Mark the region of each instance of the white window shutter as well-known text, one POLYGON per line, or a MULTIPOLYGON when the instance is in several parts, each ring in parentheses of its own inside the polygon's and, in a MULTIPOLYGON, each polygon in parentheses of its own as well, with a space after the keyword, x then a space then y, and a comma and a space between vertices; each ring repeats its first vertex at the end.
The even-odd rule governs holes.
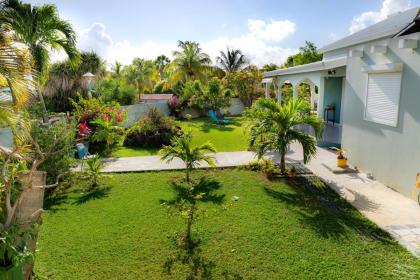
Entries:
POLYGON ((401 86, 401 80, 402 72, 393 72, 391 73, 368 73, 368 79, 367 92, 365 108, 365 118, 366 120, 382 124, 396 127, 398 122, 399 105, 401 86))

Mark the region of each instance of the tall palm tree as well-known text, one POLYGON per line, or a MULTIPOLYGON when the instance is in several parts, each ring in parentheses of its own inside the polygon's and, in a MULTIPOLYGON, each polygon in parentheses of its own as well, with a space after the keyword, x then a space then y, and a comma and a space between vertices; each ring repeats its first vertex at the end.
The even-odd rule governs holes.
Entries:
POLYGON ((155 63, 159 71, 160 78, 163 79, 164 79, 164 69, 167 64, 170 63, 170 59, 164 55, 160 55, 155 59, 155 63))
MULTIPOLYGON (((39 6, 33 6, 28 3, 24 3, 18 0, 4 0, 2 10, 0 17, 0 24, 10 25, 18 37, 19 41, 27 45, 32 55, 38 75, 38 88, 46 79, 47 70, 49 62, 50 50, 54 50, 58 51, 63 50, 72 61, 78 61, 79 55, 76 46, 76 34, 69 22, 60 19, 57 6, 50 4, 39 6)), ((44 120, 46 120, 46 110, 43 98, 42 93, 38 91, 39 97, 44 109, 44 120)))
POLYGON ((32 61, 30 53, 25 49, 18 46, 12 33, 4 28, 0 28, 0 79, 4 85, 6 85, 10 88, 12 97, 11 101, 6 98, 0 98, 0 125, 9 126, 18 139, 21 134, 22 130, 17 128, 24 128, 22 118, 21 118, 18 110, 26 104, 34 88, 33 79, 36 77, 32 71, 32 61))
POLYGON ((211 61, 210 57, 205 53, 204 53, 199 45, 199 43, 191 41, 178 41, 178 47, 182 50, 173 52, 174 57, 173 64, 175 68, 175 73, 176 77, 183 80, 196 79, 204 79, 203 75, 206 69, 208 69, 209 65, 211 61))
POLYGON ((115 62, 111 67, 111 71, 113 72, 113 76, 117 78, 121 77, 123 70, 124 67, 123 66, 119 61, 115 61, 115 62))
POLYGON ((135 58, 132 63, 132 64, 127 67, 127 78, 129 82, 134 83, 138 91, 139 99, 144 92, 147 91, 151 92, 153 88, 155 82, 157 78, 157 71, 154 62, 150 60, 146 60, 139 58, 135 58))
POLYGON ((209 141, 201 145, 192 146, 192 134, 193 133, 189 132, 184 135, 179 137, 175 137, 171 140, 171 144, 168 146, 164 146, 159 152, 161 155, 161 159, 169 163, 175 158, 181 159, 184 163, 186 167, 185 171, 186 173, 186 182, 190 184, 190 175, 193 169, 198 166, 200 161, 206 162, 211 166, 215 166, 214 157, 207 153, 215 153, 216 151, 212 144, 209 141))
POLYGON ((248 63, 246 58, 244 54, 238 49, 229 49, 228 47, 226 52, 220 51, 220 55, 216 59, 217 62, 226 73, 230 73, 238 71, 244 68, 247 64, 248 63))
POLYGON ((250 146, 256 149, 257 154, 261 158, 267 151, 275 151, 279 153, 281 157, 281 163, 280 168, 282 173, 286 173, 285 156, 288 147, 293 141, 297 141, 302 145, 303 151, 303 159, 306 164, 316 153, 316 140, 322 136, 323 128, 323 122, 315 115, 309 114, 310 106, 306 101, 298 99, 290 101, 282 106, 273 99, 261 99, 254 103, 246 117, 250 120, 250 146), (314 130, 316 137, 311 136, 295 127, 304 124, 311 126, 314 130))
POLYGON ((49 50, 63 50, 68 55, 70 59, 77 59, 79 56, 76 46, 76 34, 70 23, 60 18, 57 7, 51 4, 39 6, 33 6, 28 3, 24 3, 18 0, 5 0, 1 18, 1 23, 9 24, 16 33, 19 40, 28 46, 34 60, 35 68, 41 77, 46 72, 49 61, 49 50))

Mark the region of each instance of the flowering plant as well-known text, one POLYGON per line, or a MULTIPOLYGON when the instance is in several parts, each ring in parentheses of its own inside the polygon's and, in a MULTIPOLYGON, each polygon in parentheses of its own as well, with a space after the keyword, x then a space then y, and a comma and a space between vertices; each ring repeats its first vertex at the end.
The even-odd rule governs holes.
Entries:
POLYGON ((123 128, 122 126, 126 120, 126 112, 117 103, 105 104, 102 99, 92 97, 90 94, 86 99, 80 96, 78 102, 71 100, 75 109, 74 114, 78 122, 78 137, 90 141, 96 145, 90 145, 92 152, 94 152, 106 155, 111 154, 112 150, 122 141, 123 135, 123 128))

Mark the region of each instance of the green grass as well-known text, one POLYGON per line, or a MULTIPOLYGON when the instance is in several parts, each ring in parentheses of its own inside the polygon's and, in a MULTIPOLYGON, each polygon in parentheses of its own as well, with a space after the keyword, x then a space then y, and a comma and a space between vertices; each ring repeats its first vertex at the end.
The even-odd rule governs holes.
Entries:
MULTIPOLYGON (((243 123, 243 118, 239 117, 228 118, 231 122, 226 125, 220 125, 216 124, 209 118, 202 118, 189 121, 178 121, 177 124, 181 126, 183 130, 192 130, 194 135, 193 142, 196 144, 200 144, 207 141, 211 141, 219 152, 242 151, 247 149, 247 135, 243 123)), ((113 156, 118 157, 126 157, 139 156, 156 155, 159 149, 153 149, 121 147, 114 152, 113 156)))
MULTIPOLYGON (((214 279, 403 279, 404 273, 412 273, 412 279, 418 279, 420 262, 398 245, 386 234, 367 220, 357 211, 317 180, 299 179, 269 182, 258 173, 236 170, 213 170, 209 171, 197 171, 195 176, 204 175, 219 181, 222 187, 216 191, 228 202, 234 195, 240 198, 227 210, 221 212, 219 205, 201 204, 210 210, 207 216, 194 227, 200 230, 202 254, 209 266, 214 279)), ((88 195, 76 187, 55 195, 45 202, 48 211, 43 214, 43 223, 40 229, 35 271, 39 279, 185 279, 187 268, 178 264, 174 268, 171 275, 164 273, 163 266, 168 257, 175 253, 170 238, 178 230, 182 229, 181 217, 168 215, 166 208, 159 203, 161 199, 167 200, 174 197, 168 183, 172 178, 181 176, 181 172, 161 172, 156 173, 139 173, 115 174, 97 191, 88 195)))

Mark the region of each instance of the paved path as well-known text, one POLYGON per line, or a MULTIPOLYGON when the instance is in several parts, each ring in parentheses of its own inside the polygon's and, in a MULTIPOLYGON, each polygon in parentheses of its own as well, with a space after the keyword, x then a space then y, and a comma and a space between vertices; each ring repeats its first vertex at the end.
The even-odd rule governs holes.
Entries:
MULTIPOLYGON (((139 157, 111 158, 104 160, 105 166, 102 172, 123 172, 146 171, 171 170, 177 170, 185 168, 185 166, 181 160, 175 159, 169 164, 160 160, 160 156, 143 156, 139 157)), ((255 153, 247 151, 242 151, 238 152, 220 152, 215 154, 216 167, 231 167, 245 165, 254 160, 255 160, 255 153)), ((201 163, 199 168, 209 168, 208 163, 201 163)))
MULTIPOLYGON (((336 156, 333 152, 319 148, 316 159, 305 165, 315 174, 326 182, 337 192, 347 200, 369 219, 388 232, 400 243, 416 256, 420 257, 420 207, 417 202, 408 198, 386 186, 374 180, 369 180, 365 173, 351 174, 335 174, 330 171, 324 166, 325 162, 331 161, 335 161, 336 156)), ((301 161, 302 157, 302 151, 300 146, 293 144, 291 150, 287 155, 289 159, 301 161)), ((415 183, 413 178, 413 188, 415 183)))
MULTIPOLYGON (((420 257, 420 206, 414 201, 404 196, 376 181, 368 179, 366 175, 362 173, 354 174, 335 174, 326 168, 324 164, 330 161, 335 161, 336 155, 332 152, 324 149, 318 148, 318 153, 316 158, 306 165, 311 171, 330 185, 333 189, 347 200, 369 219, 388 232, 412 253, 420 257)), ((164 170, 173 170, 182 169, 184 166, 181 161, 175 160, 169 164, 162 162, 158 156, 148 156, 144 157, 135 157, 112 159, 107 159, 103 172, 120 172, 141 171, 164 170)), ((246 164, 255 159, 255 153, 245 151, 243 152, 224 152, 216 154, 216 162, 218 167, 230 167, 246 164)), ((293 144, 287 155, 288 160, 298 161, 302 161, 302 151, 299 145, 293 144)), ((278 157, 274 155, 268 155, 275 160, 278 161, 278 157)), ((207 168, 208 164, 202 164, 200 168, 207 168)))

